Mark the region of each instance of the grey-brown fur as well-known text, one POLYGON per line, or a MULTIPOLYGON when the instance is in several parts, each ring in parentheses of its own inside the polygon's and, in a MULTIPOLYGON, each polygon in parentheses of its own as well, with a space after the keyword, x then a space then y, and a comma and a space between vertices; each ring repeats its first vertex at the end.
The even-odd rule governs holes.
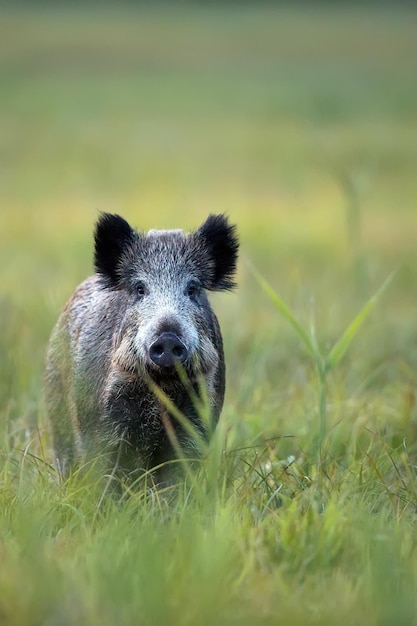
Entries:
POLYGON ((223 403, 225 383, 225 370, 222 339, 217 319, 210 306, 206 291, 232 289, 238 249, 235 228, 222 216, 210 216, 197 232, 163 231, 136 232, 119 216, 103 214, 97 223, 95 235, 95 274, 79 286, 63 310, 52 334, 48 348, 45 379, 46 405, 52 431, 55 454, 60 471, 66 476, 76 461, 98 455, 105 459, 104 469, 123 475, 154 467, 175 457, 165 427, 168 419, 182 446, 193 445, 186 433, 151 391, 149 381, 158 386, 204 436, 205 430, 189 392, 180 380, 176 365, 180 360, 192 387, 198 392, 201 380, 205 385, 210 404, 213 424, 217 423, 223 403))

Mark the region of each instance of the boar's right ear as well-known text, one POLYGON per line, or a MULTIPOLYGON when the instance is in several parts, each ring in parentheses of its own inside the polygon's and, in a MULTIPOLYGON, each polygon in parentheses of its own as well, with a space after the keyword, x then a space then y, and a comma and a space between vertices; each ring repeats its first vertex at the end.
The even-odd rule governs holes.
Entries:
POLYGON ((223 215, 209 215, 204 224, 200 227, 196 233, 197 237, 202 241, 204 247, 208 252, 212 262, 211 270, 207 286, 211 290, 232 290, 236 285, 233 279, 235 274, 238 254, 239 243, 235 226, 229 224, 227 218, 223 215))
POLYGON ((135 232, 123 218, 114 214, 102 213, 96 225, 95 232, 95 252, 94 259, 96 272, 101 275, 109 286, 117 286, 120 279, 120 263, 123 254, 126 250, 135 240, 135 232))

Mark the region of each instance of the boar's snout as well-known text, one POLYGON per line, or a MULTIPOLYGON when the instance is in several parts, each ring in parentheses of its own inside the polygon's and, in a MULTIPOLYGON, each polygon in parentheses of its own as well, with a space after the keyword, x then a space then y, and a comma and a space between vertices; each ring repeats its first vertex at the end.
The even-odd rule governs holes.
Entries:
POLYGON ((188 358, 188 349, 178 336, 171 332, 162 332, 159 336, 151 345, 149 349, 149 356, 153 363, 158 366, 164 368, 171 368, 177 363, 182 363, 188 358))

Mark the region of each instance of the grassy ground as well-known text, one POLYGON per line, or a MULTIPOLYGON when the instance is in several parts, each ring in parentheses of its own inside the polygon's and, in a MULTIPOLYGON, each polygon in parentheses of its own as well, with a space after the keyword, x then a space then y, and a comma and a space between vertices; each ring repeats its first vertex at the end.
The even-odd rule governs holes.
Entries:
POLYGON ((415 393, 417 373, 417 275, 416 248, 417 153, 416 14, 411 11, 227 9, 166 9, 138 11, 3 11, 0 21, 0 294, 0 623, 9 625, 178 624, 416 624, 417 414, 415 393), (209 212, 226 211, 239 228, 242 244, 238 292, 214 299, 225 337, 228 368, 228 391, 222 419, 211 450, 196 480, 183 485, 175 502, 168 503, 163 494, 138 492, 121 504, 109 501, 100 506, 100 487, 79 476, 62 486, 54 469, 41 396, 43 357, 48 336, 60 309, 77 283, 91 271, 91 230, 98 210, 119 211, 139 227, 197 227, 209 212), (309 334, 315 332, 321 352, 326 355, 348 325, 393 269, 397 272, 343 358, 324 376, 317 376, 318 359, 310 355, 297 334, 252 275, 252 263, 288 305, 309 334))

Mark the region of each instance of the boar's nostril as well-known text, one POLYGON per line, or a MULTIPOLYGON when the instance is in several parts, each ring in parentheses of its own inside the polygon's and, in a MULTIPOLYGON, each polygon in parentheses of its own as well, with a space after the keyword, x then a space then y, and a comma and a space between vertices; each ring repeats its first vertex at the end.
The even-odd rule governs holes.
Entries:
POLYGON ((176 362, 184 362, 188 355, 188 351, 186 347, 176 334, 167 332, 163 332, 152 344, 149 349, 149 356, 153 363, 161 367, 173 367, 176 362))
POLYGON ((163 347, 161 343, 159 343, 153 347, 152 352, 154 355, 158 357, 162 355, 164 351, 163 347))

